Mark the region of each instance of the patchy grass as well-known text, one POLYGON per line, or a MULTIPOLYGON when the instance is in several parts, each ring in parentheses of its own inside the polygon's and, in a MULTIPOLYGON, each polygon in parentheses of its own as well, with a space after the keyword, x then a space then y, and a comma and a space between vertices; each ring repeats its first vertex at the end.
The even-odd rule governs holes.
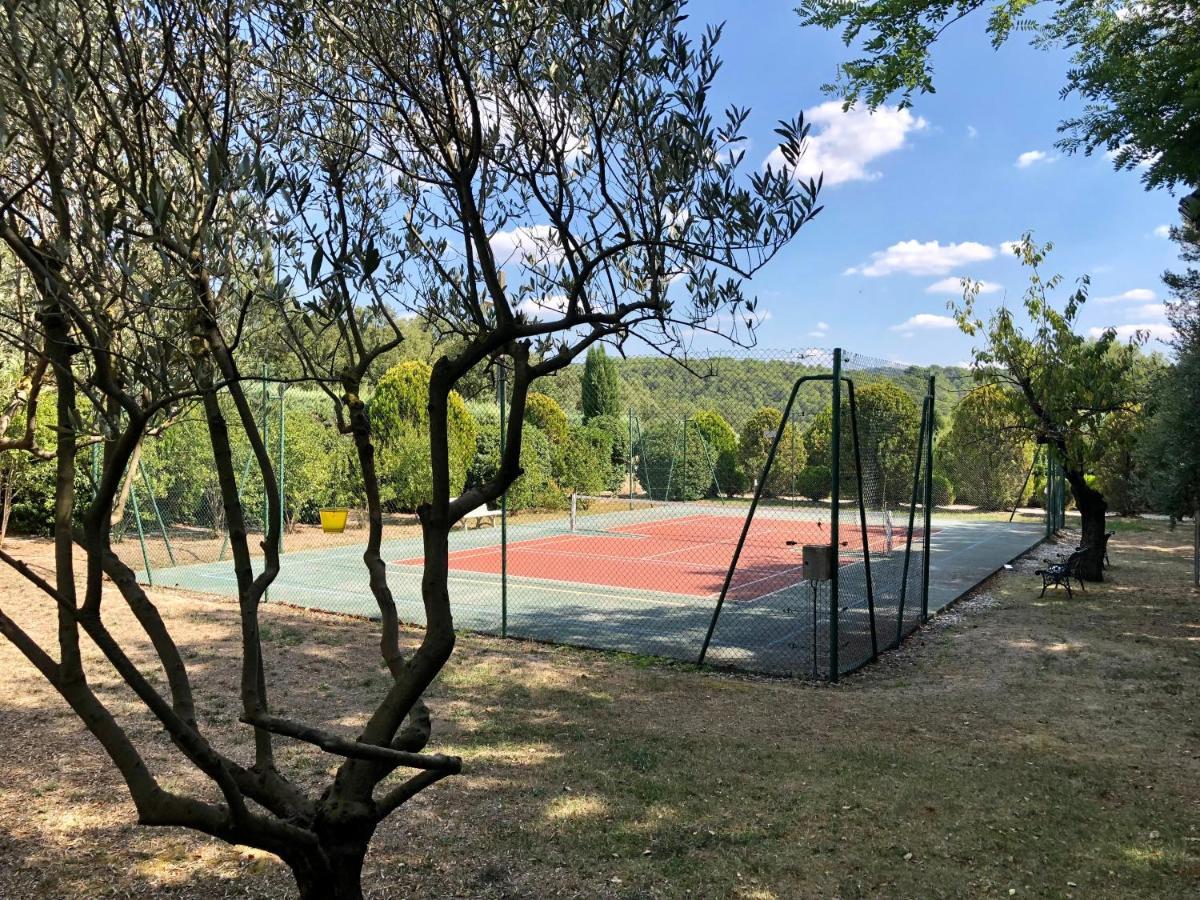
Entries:
MULTIPOLYGON (((819 897, 1179 897, 1200 895, 1200 595, 1189 587, 1188 533, 1140 522, 1112 539, 1110 580, 1069 601, 1063 593, 1038 600, 1030 560, 1001 575, 876 665, 834 687, 713 673, 631 657, 465 636, 435 690, 435 749, 464 755, 468 772, 425 793, 381 828, 368 861, 367 886, 373 897, 730 897, 748 900, 819 897)), ((119 784, 73 717, 9 646, 0 653, 0 896, 290 896, 287 871, 272 857, 173 829, 140 829, 119 784)), ((386 685, 369 623, 268 606, 263 630, 277 708, 352 730, 386 685)), ((233 604, 160 590, 162 611, 187 648, 205 729, 240 759, 252 752, 232 691, 237 625, 233 604)), ((137 705, 97 661, 93 681, 145 750, 152 768, 173 788, 197 784, 137 705)), ((45 640, 53 634, 42 607, 11 579, 0 587, 0 602, 45 640)), ((279 759, 302 780, 320 781, 336 761, 305 746, 280 741, 279 759)), ((136 634, 114 595, 106 599, 119 634, 136 634)), ((44 554, 44 545, 25 544, 21 555, 44 554)), ((141 644, 135 657, 152 670, 141 644)))

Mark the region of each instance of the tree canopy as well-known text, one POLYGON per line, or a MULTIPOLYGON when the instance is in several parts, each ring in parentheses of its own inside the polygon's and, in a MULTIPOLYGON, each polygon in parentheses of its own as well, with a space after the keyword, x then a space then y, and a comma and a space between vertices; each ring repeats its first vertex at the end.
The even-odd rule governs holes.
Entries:
POLYGON ((975 316, 976 285, 969 285, 962 304, 952 305, 959 324, 966 334, 982 336, 984 344, 973 351, 978 379, 1005 388, 997 397, 1011 398, 1013 415, 1034 442, 1051 447, 1070 485, 1082 518, 1084 542, 1091 551, 1083 571, 1085 577, 1100 581, 1106 500, 1091 480, 1104 447, 1100 435, 1108 417, 1135 409, 1145 393, 1152 364, 1141 355, 1137 341, 1122 345, 1111 328, 1095 340, 1077 332, 1078 316, 1088 296, 1088 279, 1081 278, 1060 309, 1051 296, 1063 283, 1060 275, 1043 276, 1042 268, 1053 245, 1037 245, 1028 233, 1014 246, 1014 253, 1029 272, 1029 285, 1022 299, 1025 324, 1006 306, 995 311, 986 324, 975 316))
POLYGON ((1047 8, 1030 0, 880 0, 866 4, 839 0, 803 0, 797 10, 803 23, 839 30, 847 46, 856 45, 863 54, 840 65, 838 80, 826 88, 851 102, 863 100, 873 108, 899 93, 902 106, 910 104, 915 93, 934 93, 933 48, 957 21, 970 17, 981 18, 995 48, 1017 33, 1029 35, 1036 46, 1065 48, 1072 56, 1061 95, 1077 94, 1085 104, 1081 113, 1061 122, 1059 147, 1070 152, 1108 151, 1118 169, 1144 168, 1143 181, 1150 187, 1200 184, 1200 58, 1200 22, 1193 0, 1055 0, 1047 8))

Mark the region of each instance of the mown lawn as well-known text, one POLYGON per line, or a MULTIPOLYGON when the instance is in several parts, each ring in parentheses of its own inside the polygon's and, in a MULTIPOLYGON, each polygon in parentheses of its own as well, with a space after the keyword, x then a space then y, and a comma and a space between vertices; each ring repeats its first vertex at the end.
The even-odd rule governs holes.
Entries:
MULTIPOLYGON (((1190 588, 1189 531, 1148 524, 1113 537, 1111 579, 1069 602, 1063 594, 1038 601, 1031 561, 1003 574, 885 659, 835 687, 728 675, 597 653, 465 636, 435 693, 436 749, 464 755, 469 772, 430 790, 381 829, 368 862, 367 887, 376 897, 740 897, 1200 897, 1200 595, 1190 588)), ((121 789, 71 715, 6 645, 0 657, 0 896, 288 896, 291 880, 274 859, 178 831, 139 829, 121 789)), ((276 707, 301 716, 327 710, 329 723, 350 729, 384 685, 369 624, 273 606, 265 614, 276 707)), ((188 646, 207 731, 246 754, 250 746, 230 689, 236 624, 232 604, 166 591, 157 594, 169 620, 188 646)), ((145 746, 156 772, 176 787, 192 778, 111 678, 95 678, 145 746)), ((46 638, 52 634, 41 605, 10 578, 0 588, 0 602, 46 638)), ((291 743, 279 755, 305 777, 323 776, 333 759, 291 743)), ((35 557, 46 548, 26 543, 17 549, 35 557)))

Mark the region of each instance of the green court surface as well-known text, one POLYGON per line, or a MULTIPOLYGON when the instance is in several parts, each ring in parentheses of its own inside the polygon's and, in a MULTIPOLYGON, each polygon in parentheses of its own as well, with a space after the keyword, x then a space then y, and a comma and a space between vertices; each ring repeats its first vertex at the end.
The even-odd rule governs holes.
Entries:
MULTIPOLYGON (((727 540, 711 542, 708 558, 699 559, 694 548, 667 549, 649 558, 611 556, 612 584, 595 584, 595 560, 589 560, 593 573, 576 581, 572 571, 587 568, 561 552, 564 522, 545 521, 508 524, 508 558, 523 557, 528 572, 531 553, 556 553, 544 568, 554 577, 509 574, 505 593, 497 571, 455 571, 455 553, 465 560, 500 544, 500 527, 453 531, 449 589, 457 629, 695 661, 711 622, 719 586, 733 549, 727 540), (671 584, 671 572, 680 572, 678 592, 660 587, 671 584), (647 566, 644 578, 634 570, 647 566)), ((807 675, 828 666, 831 647, 828 590, 786 575, 792 567, 772 569, 767 587, 725 604, 706 658, 710 663, 769 673, 807 675)), ((853 669, 896 640, 898 627, 906 634, 918 625, 921 612, 921 552, 918 538, 905 575, 903 552, 871 552, 875 636, 872 642, 862 553, 842 559, 837 648, 840 672, 853 669)), ((1044 526, 1026 522, 964 521, 960 516, 933 516, 931 539, 929 613, 942 609, 1043 538, 1044 526)), ((285 552, 279 576, 270 588, 269 600, 338 613, 377 617, 377 606, 368 589, 361 545, 346 544, 285 552)), ((386 539, 382 549, 399 614, 403 622, 422 625, 420 537, 386 539)), ((235 597, 235 577, 229 560, 152 569, 152 584, 235 597)))

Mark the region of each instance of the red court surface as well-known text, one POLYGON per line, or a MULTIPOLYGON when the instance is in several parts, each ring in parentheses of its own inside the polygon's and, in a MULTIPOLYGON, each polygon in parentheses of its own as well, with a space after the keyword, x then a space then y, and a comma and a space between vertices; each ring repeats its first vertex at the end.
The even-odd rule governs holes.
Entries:
MULTIPOLYGON (((507 564, 509 576, 659 592, 707 599, 719 594, 744 522, 740 517, 697 515, 623 526, 600 533, 576 532, 520 541, 509 541, 507 564)), ((753 601, 802 582, 801 546, 828 542, 828 525, 817 521, 764 518, 753 522, 727 597, 728 601, 753 601)), ((451 552, 451 572, 501 573, 501 547, 497 545, 451 552)), ((839 535, 842 553, 861 551, 863 538, 859 527, 843 522, 839 535)), ((886 536, 882 526, 868 526, 872 555, 885 552, 886 536)), ((861 553, 839 559, 842 566, 861 559, 861 553)), ((421 557, 397 561, 400 565, 421 565, 421 557)), ((914 545, 920 540, 914 531, 914 545)))

